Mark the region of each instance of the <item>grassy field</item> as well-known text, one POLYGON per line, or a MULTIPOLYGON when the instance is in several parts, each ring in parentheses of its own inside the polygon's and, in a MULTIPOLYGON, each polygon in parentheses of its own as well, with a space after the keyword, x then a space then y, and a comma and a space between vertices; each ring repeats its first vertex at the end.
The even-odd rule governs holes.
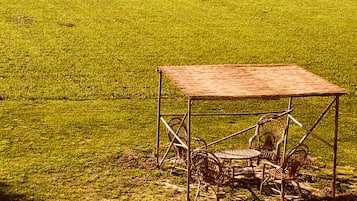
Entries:
MULTIPOLYGON (((174 65, 246 63, 297 63, 307 69, 348 90, 348 94, 341 98, 338 163, 338 172, 348 178, 357 178, 357 114, 357 2, 353 0, 294 0, 290 1, 274 0, 267 1, 239 0, 214 1, 210 0, 144 0, 16 0, 1 0, 0 6, 0 200, 180 200, 186 193, 162 187, 165 181, 178 185, 185 184, 184 178, 170 176, 166 171, 152 170, 156 128, 157 65, 174 65)), ((204 125, 207 131, 195 134, 210 140, 220 131, 228 132, 243 127, 255 118, 240 119, 224 118, 220 119, 197 119, 194 123, 204 125), (211 125, 212 120, 222 123, 211 125)), ((310 126, 318 114, 331 99, 309 98, 294 101, 298 118, 310 126)), ((217 107, 222 111, 259 109, 263 104, 270 109, 285 104, 286 100, 281 100, 276 103, 255 101, 238 103, 226 102, 203 103, 198 109, 207 111, 217 107)), ((185 98, 165 78, 164 103, 167 111, 182 111, 185 107, 185 98)), ((310 140, 311 155, 317 157, 327 167, 332 167, 331 151, 315 140, 310 140)), ((323 137, 330 140, 332 135, 331 126, 328 122, 333 116, 329 114, 316 131, 323 137)), ((348 188, 341 183, 342 193, 348 188)), ((291 140, 297 140, 299 132, 291 140)), ((237 145, 246 145, 244 140, 237 145)))

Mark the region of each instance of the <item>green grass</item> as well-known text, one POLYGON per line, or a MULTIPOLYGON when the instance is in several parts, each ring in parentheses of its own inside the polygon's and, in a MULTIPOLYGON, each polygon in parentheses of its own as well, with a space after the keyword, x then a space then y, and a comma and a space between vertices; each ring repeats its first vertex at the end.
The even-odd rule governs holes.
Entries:
MULTIPOLYGON (((343 0, 245 1, 177 0, 173 1, 155 0, 80 0, 46 1, 24 0, 18 1, 2 0, 0 4, 0 158, 0 198, 11 200, 166 200, 184 197, 184 193, 163 188, 161 184, 164 179, 180 184, 180 179, 174 180, 164 171, 150 169, 155 144, 157 80, 156 66, 164 65, 216 64, 235 63, 297 63, 307 69, 348 90, 348 94, 341 98, 338 163, 342 174, 356 175, 357 118, 356 114, 357 96, 357 3, 352 0, 343 0)), ((206 130, 199 132, 197 127, 193 128, 197 135, 210 139, 221 133, 230 133, 251 123, 255 118, 225 118, 219 119, 194 119, 194 125, 202 124, 206 130)), ((258 109, 264 104, 267 108, 286 107, 286 99, 276 103, 272 101, 264 102, 258 101, 201 103, 196 109, 205 111, 218 108, 223 111, 250 110, 258 109)), ((307 98, 294 101, 296 108, 294 114, 307 125, 311 125, 330 98, 307 98)), ((183 112, 187 100, 165 78, 164 101, 165 110, 183 112)), ((331 166, 331 151, 316 140, 310 140, 312 156, 319 156, 327 166, 331 166)), ((330 121, 333 115, 329 114, 316 131, 330 141, 332 134, 330 121)), ((291 137, 293 142, 302 134, 297 130, 291 137)), ((245 145, 246 136, 242 136, 237 145, 245 145)))

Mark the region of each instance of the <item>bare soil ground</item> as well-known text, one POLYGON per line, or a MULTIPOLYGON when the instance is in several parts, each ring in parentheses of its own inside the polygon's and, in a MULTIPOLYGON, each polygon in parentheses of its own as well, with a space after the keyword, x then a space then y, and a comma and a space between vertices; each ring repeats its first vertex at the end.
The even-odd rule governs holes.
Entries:
MULTIPOLYGON (((314 164, 310 163, 305 174, 305 172, 299 176, 300 183, 302 190, 303 198, 298 200, 297 196, 287 196, 288 200, 326 201, 333 200, 331 197, 332 193, 331 186, 332 181, 330 176, 320 176, 316 174, 310 174, 309 172, 314 164)), ((237 180, 236 188, 237 200, 279 200, 279 195, 269 188, 273 186, 270 184, 266 185, 262 194, 259 194, 260 177, 261 167, 256 167, 256 174, 258 179, 254 180, 242 177, 237 180)), ((339 201, 353 201, 357 200, 357 176, 345 175, 338 175, 336 183, 336 196, 334 200, 339 201)), ((149 171, 155 169, 155 163, 153 157, 148 154, 149 153, 139 156, 135 151, 129 150, 117 158, 121 166, 125 168, 137 168, 144 169, 149 171)), ((172 184, 170 179, 164 178, 163 180, 158 182, 163 188, 181 193, 177 194, 177 199, 180 200, 186 191, 185 185, 172 184)), ((287 194, 297 195, 297 189, 292 186, 288 186, 287 190, 287 194)), ((171 177, 185 177, 184 173, 175 173, 171 177)), ((191 189, 195 189, 194 184, 191 189)))

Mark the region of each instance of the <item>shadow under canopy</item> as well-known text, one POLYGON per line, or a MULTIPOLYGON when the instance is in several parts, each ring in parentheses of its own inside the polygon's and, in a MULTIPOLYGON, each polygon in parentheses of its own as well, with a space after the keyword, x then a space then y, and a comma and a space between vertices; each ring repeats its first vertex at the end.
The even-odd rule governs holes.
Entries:
MULTIPOLYGON (((188 146, 187 153, 187 194, 187 201, 190 197, 191 155, 191 116, 218 115, 226 115, 228 114, 208 114, 192 113, 192 105, 194 101, 205 100, 246 100, 253 99, 272 100, 282 98, 289 98, 289 105, 287 110, 277 111, 280 115, 287 115, 287 124, 290 120, 306 131, 306 133, 301 139, 299 143, 303 143, 310 135, 318 139, 333 150, 333 170, 332 193, 333 199, 335 196, 336 172, 336 162, 338 126, 339 97, 347 93, 345 89, 331 83, 317 75, 310 72, 295 64, 227 64, 223 65, 176 66, 161 66, 157 68, 159 75, 157 109, 157 128, 156 151, 156 164, 159 169, 164 162, 166 155, 160 157, 160 126, 162 122, 167 128, 168 124, 164 117, 169 116, 181 116, 187 125, 188 141, 184 146, 188 146), (292 99, 299 97, 309 97, 312 96, 329 96, 334 98, 322 112, 311 128, 306 127, 292 116, 292 99), (165 114, 161 113, 162 74, 169 78, 187 98, 187 112, 184 114, 165 114), (334 131, 334 139, 332 144, 312 132, 316 126, 333 105, 335 106, 334 131)), ((257 125, 252 126, 207 144, 209 146, 235 136, 253 128, 257 125)), ((246 113, 233 113, 228 115, 248 115, 246 113)), ((268 112, 255 112, 250 114, 263 114, 268 112)), ((288 128, 286 128, 285 143, 287 138, 288 128)), ((284 155, 286 150, 286 142, 284 145, 284 155)), ((173 133, 176 138, 179 136, 173 133)), ((284 193, 281 194, 283 199, 284 193)))

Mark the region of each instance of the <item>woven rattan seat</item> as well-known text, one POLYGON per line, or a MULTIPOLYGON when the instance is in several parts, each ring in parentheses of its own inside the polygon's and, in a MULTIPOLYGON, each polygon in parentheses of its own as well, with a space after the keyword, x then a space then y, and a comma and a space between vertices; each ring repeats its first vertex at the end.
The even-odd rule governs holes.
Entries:
POLYGON ((195 200, 198 199, 201 191, 211 189, 215 192, 216 200, 218 200, 224 195, 223 190, 223 186, 229 186, 231 191, 229 192, 232 196, 234 182, 227 169, 223 167, 219 160, 214 154, 202 149, 192 151, 192 156, 193 174, 194 174, 198 184, 195 200))
MULTIPOLYGON (((171 129, 167 129, 167 132, 169 140, 172 143, 175 153, 173 168, 182 169, 186 170, 187 169, 186 165, 187 161, 187 140, 188 142, 187 128, 185 124, 182 120, 183 119, 175 117, 171 119, 170 119, 168 123, 169 128, 171 129), (174 135, 171 131, 175 131, 178 138, 177 139, 174 135), (182 166, 177 166, 180 165, 182 166)), ((207 150, 207 145, 205 141, 199 138, 195 137, 193 137, 193 138, 197 145, 196 148, 200 148, 203 147, 207 150)), ((195 146, 192 146, 193 149, 195 149, 195 146)))
POLYGON ((257 123, 255 133, 249 140, 249 146, 251 149, 255 149, 261 152, 259 159, 266 159, 271 162, 276 163, 280 160, 280 146, 283 141, 283 136, 286 125, 283 118, 276 114, 266 114, 261 116, 257 123))
POLYGON ((307 157, 308 153, 308 148, 305 144, 300 144, 291 150, 285 158, 280 165, 274 164, 270 162, 265 162, 263 166, 262 179, 260 188, 260 192, 262 192, 264 184, 270 181, 274 182, 275 186, 276 186, 275 190, 281 193, 282 200, 285 194, 279 190, 283 188, 278 185, 284 185, 287 183, 297 184, 300 198, 302 195, 301 188, 298 182, 297 176, 299 171, 303 165, 307 157))

